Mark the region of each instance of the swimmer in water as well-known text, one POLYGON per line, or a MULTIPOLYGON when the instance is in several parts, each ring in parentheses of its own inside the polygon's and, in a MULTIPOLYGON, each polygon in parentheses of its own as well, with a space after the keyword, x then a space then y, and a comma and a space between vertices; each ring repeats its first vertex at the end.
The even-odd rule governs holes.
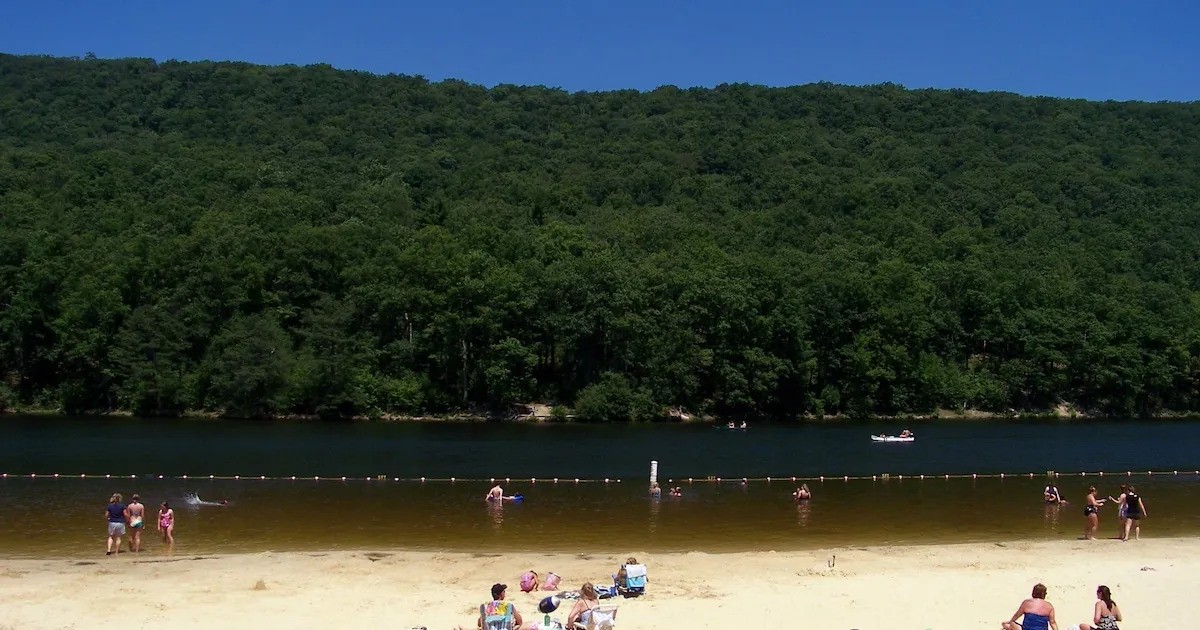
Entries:
POLYGON ((498 484, 489 491, 485 497, 485 501, 497 501, 505 499, 502 487, 498 484))
POLYGON ((188 493, 184 499, 187 504, 198 506, 228 506, 229 502, 228 499, 223 499, 218 502, 207 501, 203 500, 195 493, 188 493))
POLYGON ((810 500, 812 497, 811 492, 806 484, 802 484, 792 495, 797 502, 810 500))

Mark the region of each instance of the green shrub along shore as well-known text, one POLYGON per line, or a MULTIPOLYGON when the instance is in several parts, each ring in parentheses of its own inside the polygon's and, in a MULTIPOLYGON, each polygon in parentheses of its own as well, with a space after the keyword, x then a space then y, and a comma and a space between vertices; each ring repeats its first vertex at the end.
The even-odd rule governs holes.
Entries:
POLYGON ((1165 415, 1200 412, 1200 103, 1091 102, 990 93, 820 84, 786 88, 729 85, 700 89, 572 93, 540 87, 484 86, 308 67, 0 56, 0 408, 171 415, 190 410, 235 416, 418 417, 461 409, 507 410, 529 400, 546 400, 579 420, 658 420, 672 407, 712 417, 803 417, 932 414, 941 409, 1010 413, 1068 406, 1090 414, 1165 415))

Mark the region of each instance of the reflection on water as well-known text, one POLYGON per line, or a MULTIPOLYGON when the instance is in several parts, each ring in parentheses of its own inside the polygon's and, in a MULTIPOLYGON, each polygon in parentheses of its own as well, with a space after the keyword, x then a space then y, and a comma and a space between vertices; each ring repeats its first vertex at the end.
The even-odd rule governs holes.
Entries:
POLYGON ((493 529, 498 531, 502 529, 504 518, 504 505, 503 501, 486 502, 488 512, 489 512, 493 527, 493 529))
MULTIPOLYGON (((1146 536, 1200 535, 1200 473, 1194 473, 1200 423, 1143 422, 1073 423, 970 422, 924 424, 917 443, 873 444, 868 435, 895 431, 884 425, 755 426, 752 430, 729 432, 698 426, 537 426, 505 424, 350 424, 81 419, 9 418, 0 421, 0 472, 111 473, 125 478, 0 478, 0 554, 88 556, 104 546, 98 516, 111 492, 140 493, 150 506, 169 499, 176 508, 176 549, 181 553, 360 548, 401 548, 490 552, 518 550, 577 551, 582 539, 591 551, 720 551, 1076 537, 1084 524, 1080 506, 1047 507, 1041 500, 1045 470, 1181 470, 1181 476, 1133 475, 1152 516, 1141 523, 1146 536), (484 479, 510 475, 504 494, 526 496, 522 503, 490 503, 480 500, 492 485, 484 479), (645 479, 651 459, 659 461, 666 492, 657 501, 646 496, 645 479), (911 475, 1023 471, 1022 477, 922 480, 911 475), (797 505, 785 476, 808 477, 814 500, 797 505), (578 458, 579 444, 604 443, 604 457, 578 458), (54 514, 53 526, 30 531, 28 514, 54 514), (180 475, 253 475, 239 480, 180 479, 180 475), (228 506, 184 505, 188 492, 228 506), (458 482, 388 481, 457 476, 458 482), (257 479, 259 475, 308 477, 294 481, 257 479), (842 480, 842 475, 878 475, 880 480, 842 480), (112 452, 140 454, 120 460, 113 470, 112 452), (334 481, 330 476, 358 476, 355 481, 334 481), (573 477, 613 482, 574 483, 573 477)), ((1092 482, 1114 496, 1127 475, 1098 476, 1064 475, 1056 480, 1064 496, 1078 501, 1092 482)), ((1116 529, 1116 509, 1102 508, 1100 531, 1116 529)), ((170 552, 155 536, 146 540, 149 553, 170 552)))
POLYGON ((797 516, 797 523, 799 527, 803 528, 808 526, 808 522, 812 512, 812 508, 811 501, 799 501, 796 506, 797 516))
POLYGON ((1051 529, 1058 530, 1059 516, 1062 508, 1062 504, 1056 503, 1045 503, 1045 526, 1051 529))

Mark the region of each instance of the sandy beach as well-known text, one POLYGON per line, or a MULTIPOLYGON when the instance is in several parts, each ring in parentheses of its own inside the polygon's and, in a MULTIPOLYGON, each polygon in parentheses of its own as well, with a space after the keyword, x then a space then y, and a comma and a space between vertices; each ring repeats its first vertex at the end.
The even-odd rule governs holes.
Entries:
MULTIPOLYGON (((474 628, 477 605, 487 599, 490 584, 502 581, 528 621, 543 593, 523 594, 517 587, 519 574, 527 569, 561 574, 563 588, 577 589, 583 581, 603 582, 629 554, 649 565, 648 595, 638 599, 617 599, 619 627, 640 630, 691 628, 757 628, 993 630, 1014 611, 1036 581, 1046 583, 1062 629, 1090 619, 1097 584, 1109 585, 1127 620, 1121 628, 1190 627, 1195 615, 1183 606, 1200 590, 1200 546, 1195 538, 1118 541, 1112 540, 841 548, 809 552, 782 552, 649 554, 632 547, 625 555, 510 555, 392 551, 285 552, 220 556, 164 555, 159 551, 90 559, 0 560, 0 629, 95 628, 119 622, 122 628, 210 628, 219 626, 285 628, 474 628)), ((563 619, 569 609, 564 605, 553 617, 563 619)))

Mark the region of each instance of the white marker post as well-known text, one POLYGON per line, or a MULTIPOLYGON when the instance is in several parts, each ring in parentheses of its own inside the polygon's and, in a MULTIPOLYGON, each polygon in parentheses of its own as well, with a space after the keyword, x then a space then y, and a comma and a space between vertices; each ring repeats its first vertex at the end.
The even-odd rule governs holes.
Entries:
POLYGON ((658 464, 657 460, 652 460, 650 463, 649 484, 652 489, 657 482, 658 468, 658 464))

